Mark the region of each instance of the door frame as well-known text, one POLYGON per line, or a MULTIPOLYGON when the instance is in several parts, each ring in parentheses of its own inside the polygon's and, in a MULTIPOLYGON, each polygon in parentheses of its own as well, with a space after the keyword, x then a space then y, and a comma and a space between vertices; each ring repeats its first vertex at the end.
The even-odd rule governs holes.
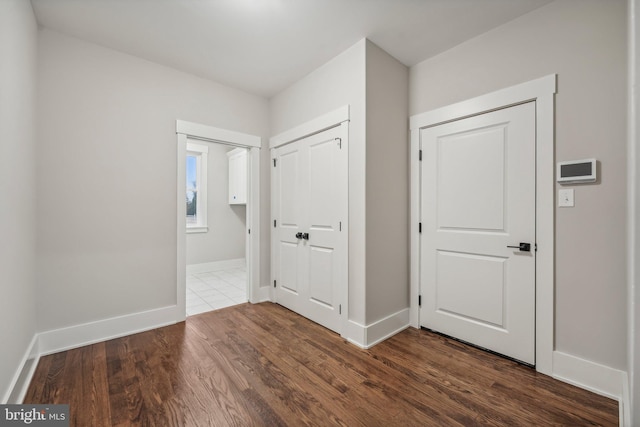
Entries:
MULTIPOLYGON (((321 132, 340 126, 344 128, 343 132, 347 149, 347 168, 348 165, 350 105, 345 105, 316 118, 301 124, 293 128, 271 137, 269 141, 270 157, 271 165, 273 162, 275 149, 282 146, 321 132)), ((342 222, 343 240, 345 255, 345 267, 342 272, 343 288, 341 298, 342 302, 341 317, 342 315, 340 335, 346 338, 348 329, 349 308, 349 213, 348 200, 343 215, 344 221, 342 222)), ((271 284, 275 279, 276 263, 274 246, 276 242, 272 235, 270 244, 271 252, 271 284)), ((271 224, 279 213, 276 205, 271 202, 271 224)), ((270 300, 277 303, 275 290, 270 286, 270 300)), ((275 188, 273 168, 270 177, 271 189, 275 188)), ((348 187, 348 182, 344 184, 348 187)))
POLYGON ((410 216, 411 220, 410 247, 410 325, 419 329, 420 324, 418 300, 420 293, 420 236, 418 228, 421 218, 420 206, 421 202, 421 184, 419 151, 421 129, 438 125, 533 101, 536 103, 536 236, 537 249, 535 273, 536 277, 535 304, 535 354, 537 371, 548 375, 552 375, 552 366, 554 343, 555 238, 554 233, 555 202, 554 167, 555 152, 554 147, 554 95, 556 91, 556 73, 547 76, 423 113, 411 116, 410 121, 410 191, 411 197, 410 216))
POLYGON ((247 163, 247 199, 246 238, 245 253, 247 268, 248 300, 252 303, 259 302, 260 274, 260 184, 259 180, 260 172, 260 159, 261 137, 181 120, 176 120, 177 148, 177 295, 178 321, 184 321, 186 317, 186 206, 184 202, 186 195, 186 143, 190 139, 244 148, 248 150, 247 163))

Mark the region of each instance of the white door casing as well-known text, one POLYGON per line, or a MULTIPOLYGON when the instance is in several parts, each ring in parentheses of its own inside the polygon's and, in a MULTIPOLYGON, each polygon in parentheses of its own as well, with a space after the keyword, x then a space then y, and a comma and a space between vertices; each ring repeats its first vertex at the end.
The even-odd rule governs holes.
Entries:
POLYGON ((254 303, 260 302, 268 299, 268 292, 263 292, 260 283, 260 180, 260 156, 261 138, 257 136, 231 131, 210 126, 176 119, 177 149, 177 253, 177 267, 176 271, 177 293, 177 310, 176 321, 184 321, 186 316, 186 209, 184 201, 186 196, 186 145, 188 140, 192 138, 197 140, 230 145, 247 149, 247 189, 246 248, 245 253, 247 264, 247 293, 249 302, 254 303))
POLYGON ((275 226, 273 240, 275 300, 284 306, 340 334, 343 322, 341 306, 345 295, 347 260, 346 228, 341 226, 346 221, 347 203, 347 143, 346 126, 338 126, 279 147, 273 150, 274 160, 272 198, 275 226))
POLYGON ((410 176, 411 205, 410 210, 411 223, 410 244, 411 248, 410 271, 410 322, 413 327, 419 327, 421 320, 419 303, 421 266, 419 223, 421 219, 420 202, 420 162, 419 157, 421 129, 535 100, 536 106, 536 239, 537 244, 536 263, 536 301, 535 334, 536 370, 547 375, 553 375, 554 325, 554 240, 555 193, 554 176, 555 170, 554 157, 554 96, 557 86, 555 73, 546 76, 453 104, 415 115, 410 118, 411 139, 410 176))
POLYGON ((421 129, 422 169, 422 187, 421 288, 422 294, 421 325, 533 365, 535 361, 535 102, 524 104, 428 128, 421 129), (523 251, 507 246, 518 246, 528 242, 531 251, 523 251))

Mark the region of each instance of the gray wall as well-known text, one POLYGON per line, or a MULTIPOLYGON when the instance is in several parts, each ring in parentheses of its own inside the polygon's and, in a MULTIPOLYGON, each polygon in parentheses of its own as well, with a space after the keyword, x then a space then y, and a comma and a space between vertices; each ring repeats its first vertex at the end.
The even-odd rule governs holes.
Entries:
POLYGON ((35 104, 37 46, 37 25, 29 2, 22 0, 1 0, 0 6, 0 128, 3 137, 0 146, 0 296, 0 314, 3 325, 0 329, 0 341, 2 345, 0 352, 0 403, 8 399, 9 386, 22 361, 36 330, 35 311, 35 276, 34 272, 35 258, 35 164, 34 160, 36 111, 35 104))
POLYGON ((246 220, 246 205, 229 205, 228 200, 228 157, 226 153, 234 148, 225 145, 198 141, 193 142, 208 145, 207 188, 207 201, 208 231, 204 233, 189 233, 186 237, 186 265, 245 258, 246 220))
POLYGON ((367 41, 366 56, 366 279, 366 324, 370 324, 400 310, 409 307, 409 227, 408 223, 409 207, 408 126, 408 69, 372 42, 367 41))
POLYGON ((575 187, 575 208, 556 209, 556 282, 555 333, 557 350, 626 371, 626 227, 626 81, 626 2, 622 0, 560 0, 543 7, 415 66, 410 69, 410 113, 415 114, 553 73, 558 73, 558 92, 556 96, 556 161, 596 157, 601 165, 599 183, 575 187))
MULTIPOLYGON (((39 33, 39 146, 37 159, 38 227, 38 331, 44 331, 176 304, 176 147, 175 120, 180 119, 265 137, 268 131, 268 102, 264 99, 134 57, 44 29, 39 33)), ((269 266, 268 253, 261 264, 269 266)))

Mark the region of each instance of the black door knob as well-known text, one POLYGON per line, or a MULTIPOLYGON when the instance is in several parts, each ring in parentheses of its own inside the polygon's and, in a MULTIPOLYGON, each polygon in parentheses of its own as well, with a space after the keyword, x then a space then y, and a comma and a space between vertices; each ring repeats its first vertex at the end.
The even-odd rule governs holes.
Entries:
POLYGON ((309 233, 303 233, 302 236, 303 239, 305 240, 309 240, 309 233))
POLYGON ((299 233, 296 233, 295 237, 298 239, 302 239, 303 238, 303 234, 301 232, 297 232, 299 233))

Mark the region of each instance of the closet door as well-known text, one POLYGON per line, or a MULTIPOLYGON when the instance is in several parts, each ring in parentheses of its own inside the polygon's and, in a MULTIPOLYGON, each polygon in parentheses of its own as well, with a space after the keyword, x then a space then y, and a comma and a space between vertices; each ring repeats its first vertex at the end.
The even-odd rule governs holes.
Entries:
POLYGON ((275 268, 274 275, 276 286, 275 293, 277 302, 330 329, 341 332, 341 305, 344 299, 346 283, 346 226, 347 200, 347 159, 346 138, 342 137, 343 127, 337 127, 286 145, 275 150, 274 184, 273 193, 275 224, 274 248, 275 268))
POLYGON ((303 228, 303 218, 307 215, 305 199, 307 190, 304 182, 305 174, 301 173, 304 169, 304 144, 300 141, 285 146, 276 150, 273 177, 273 200, 276 214, 274 219, 275 231, 273 238, 275 242, 273 253, 274 261, 274 287, 275 285, 277 302, 299 313, 302 308, 300 282, 304 254, 300 249, 302 243, 300 238, 303 228))

